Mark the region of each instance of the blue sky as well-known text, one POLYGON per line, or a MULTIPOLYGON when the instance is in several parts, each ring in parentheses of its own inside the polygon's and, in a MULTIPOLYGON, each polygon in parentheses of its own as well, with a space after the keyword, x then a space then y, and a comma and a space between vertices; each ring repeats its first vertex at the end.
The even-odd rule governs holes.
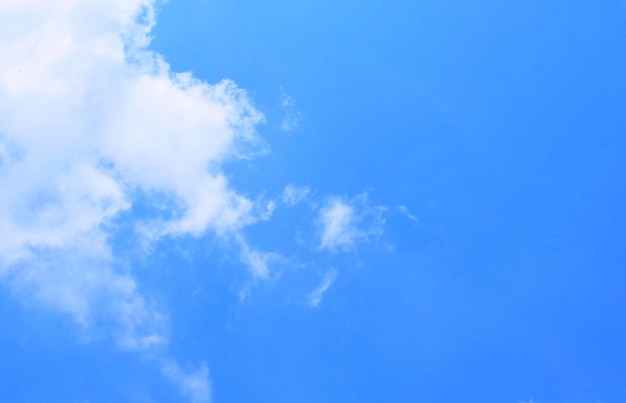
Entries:
POLYGON ((626 119, 626 6, 623 1, 374 1, 358 2, 178 0, 155 4, 152 0, 66 1, 9 0, 0 4, 0 242, 0 402, 391 402, 606 403, 626 401, 626 292, 626 119))

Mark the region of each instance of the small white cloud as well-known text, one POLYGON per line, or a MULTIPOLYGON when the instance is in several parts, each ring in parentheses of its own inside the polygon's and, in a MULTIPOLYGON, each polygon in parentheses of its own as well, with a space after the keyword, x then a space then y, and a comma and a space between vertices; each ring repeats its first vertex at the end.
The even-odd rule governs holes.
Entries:
POLYGON ((211 384, 208 370, 205 364, 202 364, 198 370, 194 371, 183 371, 174 361, 168 361, 163 364, 161 369, 164 375, 179 386, 180 391, 189 398, 192 403, 211 403, 211 384))
POLYGON ((415 215, 411 214, 409 210, 406 206, 402 205, 398 206, 398 211, 404 215, 415 224, 419 224, 419 220, 415 215))
POLYGON ((309 294, 308 299, 308 305, 313 308, 319 308, 324 294, 333 284, 335 282, 337 275, 337 270, 329 270, 325 275, 321 283, 309 294))
POLYGON ((292 107, 296 104, 295 103, 292 97, 287 94, 283 87, 280 88, 281 94, 280 100, 281 106, 282 106, 286 108, 292 107))
POLYGON ((292 131, 296 129, 300 123, 302 116, 301 112, 295 108, 295 103, 292 97, 288 95, 281 86, 281 94, 280 103, 283 108, 285 114, 282 122, 280 126, 281 130, 286 131, 292 131))
POLYGON ((268 278, 269 276, 268 260, 270 255, 246 247, 242 251, 242 258, 249 268, 252 275, 257 278, 268 278))
POLYGON ((298 111, 293 112, 287 113, 280 126, 281 130, 289 132, 295 130, 298 126, 301 120, 301 113, 298 111))
POLYGON ((286 186, 282 193, 281 198, 283 202, 289 205, 294 205, 306 199, 310 193, 310 189, 307 187, 297 187, 291 184, 286 186))
POLYGON ((382 216, 385 210, 383 206, 371 206, 368 202, 366 193, 351 199, 332 197, 327 200, 326 204, 320 211, 319 221, 321 226, 320 249, 327 249, 333 251, 340 249, 347 250, 353 249, 357 243, 367 242, 373 237, 380 235, 385 221, 382 216))
POLYGON ((323 226, 320 248, 325 248, 334 249, 341 246, 345 247, 349 247, 353 245, 355 239, 358 235, 358 231, 355 227, 354 208, 350 205, 338 198, 329 199, 327 206, 322 209, 321 214, 323 226))
POLYGON ((276 209, 277 205, 275 200, 269 200, 265 205, 259 216, 259 218, 263 221, 269 221, 271 218, 273 214, 276 209))
POLYGON ((237 235, 237 241, 239 244, 241 251, 241 258, 244 264, 248 267, 249 271, 255 279, 267 279, 270 275, 270 264, 281 261, 281 257, 279 254, 271 252, 264 252, 256 250, 250 247, 246 240, 241 235, 237 235))

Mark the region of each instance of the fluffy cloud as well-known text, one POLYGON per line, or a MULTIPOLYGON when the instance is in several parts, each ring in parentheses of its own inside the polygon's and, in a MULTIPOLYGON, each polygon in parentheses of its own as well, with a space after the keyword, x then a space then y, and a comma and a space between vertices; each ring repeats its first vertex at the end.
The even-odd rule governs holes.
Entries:
POLYGON ((168 235, 199 235, 210 229, 219 235, 234 232, 254 220, 253 203, 230 188, 219 167, 225 159, 246 156, 246 150, 261 149, 253 128, 263 117, 249 103, 244 92, 227 80, 213 86, 195 79, 189 74, 174 74, 160 56, 145 49, 154 20, 154 2, 145 0, 43 2, 19 0, 0 4, 0 149, 0 261, 0 274, 47 304, 72 314, 79 322, 88 323, 98 300, 108 299, 111 305, 124 303, 128 314, 122 317, 120 326, 132 328, 155 314, 140 314, 148 309, 130 274, 116 271, 108 242, 107 226, 124 211, 133 208, 135 194, 151 195, 150 203, 170 203, 167 217, 156 217, 141 224, 142 232, 149 240, 168 235))
MULTIPOLYGON (((228 238, 258 218, 254 203, 231 188, 220 166, 227 159, 246 158, 263 150, 263 143, 256 137, 254 128, 264 117, 250 105, 245 92, 228 80, 212 85, 198 80, 187 73, 175 74, 160 56, 146 49, 154 20, 154 0, 66 0, 58 3, 39 0, 8 0, 0 3, 0 193, 0 279, 24 298, 34 299, 44 307, 65 312, 87 327, 97 322, 112 323, 111 330, 121 347, 140 349, 167 342, 167 317, 148 302, 131 274, 111 251, 112 228, 132 216, 141 194, 142 203, 166 211, 126 225, 137 230, 149 242, 165 236, 200 235, 208 231, 228 238)), ((204 371, 189 377, 172 364, 163 371, 184 386, 194 401, 208 401, 208 385, 204 371)), ((266 256, 247 247, 243 253, 256 276, 264 277, 266 256)))
POLYGON ((381 234, 384 221, 383 214, 386 209, 381 206, 371 206, 365 193, 350 199, 343 197, 331 197, 326 200, 326 204, 321 208, 318 220, 320 227, 320 241, 319 248, 333 251, 354 249, 358 243, 366 242, 381 234))
MULTIPOLYGON (((37 301, 41 306, 66 313, 87 328, 103 322, 122 348, 140 350, 167 343, 168 316, 150 302, 121 257, 114 255, 112 241, 117 228, 131 228, 147 245, 163 237, 199 236, 208 232, 235 243, 254 278, 265 279, 271 275, 269 265, 282 259, 279 255, 255 250, 245 240, 241 229, 256 221, 270 219, 278 200, 261 205, 234 191, 221 169, 225 161, 253 156, 266 151, 254 128, 264 118, 250 103, 245 92, 228 80, 213 84, 204 83, 188 73, 173 73, 162 57, 148 49, 150 32, 155 22, 154 0, 65 0, 59 3, 39 0, 8 0, 0 3, 0 203, 0 280, 23 298, 37 301)), ((366 194, 351 198, 329 198, 320 211, 320 249, 349 250, 381 233, 383 208, 369 205, 366 194)), ((205 367, 196 372, 184 372, 172 360, 162 367, 164 375, 175 381, 194 402, 210 401, 208 373, 205 367)), ((309 189, 287 186, 280 201, 291 206, 308 198, 309 189)), ((331 270, 309 297, 311 306, 318 306, 324 293, 332 284, 337 273, 331 270)), ((285 93, 282 102, 288 113, 283 129, 293 130, 301 116, 285 93)))

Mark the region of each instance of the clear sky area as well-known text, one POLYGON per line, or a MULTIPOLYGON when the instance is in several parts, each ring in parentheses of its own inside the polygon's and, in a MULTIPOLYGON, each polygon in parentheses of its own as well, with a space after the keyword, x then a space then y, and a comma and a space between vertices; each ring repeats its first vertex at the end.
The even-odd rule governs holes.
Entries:
POLYGON ((0 0, 0 402, 387 403, 626 403, 626 5, 625 1, 355 0, 322 1, 180 0, 0 0))

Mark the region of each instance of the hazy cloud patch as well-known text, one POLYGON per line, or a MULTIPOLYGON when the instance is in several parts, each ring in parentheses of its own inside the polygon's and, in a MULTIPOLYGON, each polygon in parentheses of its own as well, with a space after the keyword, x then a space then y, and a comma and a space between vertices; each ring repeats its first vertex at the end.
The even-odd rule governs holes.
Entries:
POLYGON ((204 363, 196 371, 186 371, 180 368, 178 364, 173 361, 167 361, 162 365, 161 370, 166 377, 177 384, 182 393, 187 396, 192 403, 209 403, 212 401, 211 396, 211 384, 208 369, 204 363))
POLYGON ((302 113, 295 108, 295 101, 291 96, 287 94, 285 90, 281 86, 281 92, 280 103, 284 110, 284 116, 282 121, 280 125, 281 130, 285 131, 290 132, 294 130, 298 127, 301 122, 302 118, 302 113))
POLYGON ((385 220, 383 215, 387 208, 380 206, 373 206, 369 203, 367 194, 364 193, 350 199, 343 197, 329 197, 324 206, 320 209, 318 221, 320 229, 320 237, 319 248, 334 251, 355 249, 359 243, 365 243, 381 235, 385 220))
POLYGON ((285 203, 289 205, 295 205, 303 201, 308 197, 310 193, 310 189, 307 187, 298 187, 294 185, 290 184, 285 187, 283 191, 281 196, 281 200, 285 203))

